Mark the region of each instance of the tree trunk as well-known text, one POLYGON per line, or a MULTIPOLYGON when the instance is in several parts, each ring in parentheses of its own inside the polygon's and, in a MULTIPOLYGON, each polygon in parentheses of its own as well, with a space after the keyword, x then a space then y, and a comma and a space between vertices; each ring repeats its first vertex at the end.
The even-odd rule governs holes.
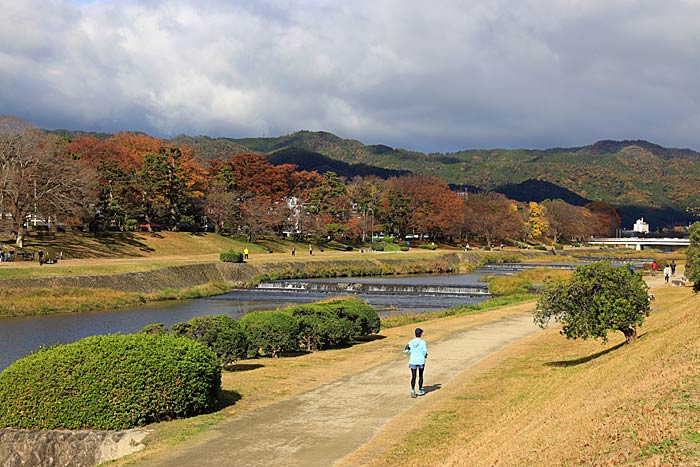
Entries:
POLYGON ((622 328, 618 329, 625 335, 626 340, 626 344, 628 344, 634 341, 637 337, 636 328, 622 328))

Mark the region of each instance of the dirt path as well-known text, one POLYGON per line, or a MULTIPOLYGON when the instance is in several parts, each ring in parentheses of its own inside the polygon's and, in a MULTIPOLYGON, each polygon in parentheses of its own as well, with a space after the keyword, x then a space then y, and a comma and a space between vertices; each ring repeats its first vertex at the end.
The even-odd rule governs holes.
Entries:
MULTIPOLYGON (((182 467, 211 466, 282 466, 327 467, 366 443, 394 416, 421 405, 423 398, 411 399, 407 361, 397 350, 397 357, 390 362, 343 378, 315 389, 252 412, 246 413, 213 429, 203 441, 196 445, 176 448, 157 460, 142 460, 129 465, 182 467)), ((441 341, 431 341, 428 332, 424 336, 428 342, 429 356, 426 372, 426 399, 437 396, 440 389, 464 370, 509 343, 539 331, 527 313, 461 332, 454 332, 441 341)))

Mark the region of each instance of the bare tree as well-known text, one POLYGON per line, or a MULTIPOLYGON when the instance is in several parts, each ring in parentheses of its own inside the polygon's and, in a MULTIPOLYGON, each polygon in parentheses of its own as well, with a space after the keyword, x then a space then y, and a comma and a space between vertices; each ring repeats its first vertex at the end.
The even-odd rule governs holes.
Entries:
POLYGON ((87 199, 86 191, 88 186, 86 166, 79 164, 61 150, 65 141, 57 136, 49 135, 25 122, 10 116, 1 116, 0 121, 0 210, 10 216, 12 227, 17 233, 17 246, 22 248, 26 233, 24 224, 30 214, 46 218, 52 215, 72 213, 85 206, 87 199))

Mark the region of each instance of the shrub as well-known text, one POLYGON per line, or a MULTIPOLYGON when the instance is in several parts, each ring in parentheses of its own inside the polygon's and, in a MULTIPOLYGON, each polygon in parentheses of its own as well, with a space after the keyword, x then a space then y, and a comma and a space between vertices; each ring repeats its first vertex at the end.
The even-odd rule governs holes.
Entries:
POLYGON ((150 324, 143 327, 140 331, 140 333, 149 334, 164 334, 168 332, 166 326, 162 323, 153 323, 155 324, 150 324))
POLYGON ((533 247, 533 249, 541 251, 547 251, 547 249, 545 245, 537 245, 533 247))
POLYGON ((372 250, 375 251, 384 251, 385 248, 383 244, 379 243, 372 243, 372 250))
POLYGON ((400 249, 400 251, 409 251, 409 247, 407 246, 401 246, 400 249))
POLYGON ((432 250, 436 250, 438 246, 433 243, 429 243, 431 244, 423 244, 419 246, 419 248, 424 249, 432 250))
POLYGON ((380 328, 380 319, 375 309, 363 301, 351 298, 345 299, 335 299, 318 303, 331 311, 337 316, 352 323, 352 333, 350 337, 359 337, 379 332, 380 328))
POLYGON ((278 357, 281 352, 297 349, 299 328, 296 320, 290 313, 279 311, 257 311, 245 315, 240 319, 241 325, 249 341, 249 355, 269 355, 273 357, 278 357))
POLYGON ((166 335, 133 334, 89 337, 74 343, 40 350, 15 362, 0 374, 0 426, 17 428, 68 429, 125 429, 153 422, 195 415, 205 412, 214 407, 221 383, 221 372, 217 357, 209 349, 193 341, 166 335))
POLYGON ((565 247, 561 244, 554 244, 553 246, 555 250, 563 250, 564 248, 565 247))
POLYGON ((229 250, 220 254, 220 259, 222 262, 241 263, 243 262, 243 254, 234 250, 229 250))
POLYGON ((306 305, 293 308, 289 310, 296 319, 299 327, 299 339, 302 346, 309 351, 326 349, 334 347, 350 338, 353 330, 353 326, 351 322, 342 319, 337 316, 331 311, 319 305, 306 305))
POLYGON ((222 365, 226 366, 247 355, 248 340, 238 321, 230 316, 220 315, 218 316, 204 316, 196 317, 189 321, 172 325, 172 333, 177 337, 187 337, 203 344, 209 348, 220 358, 222 365))

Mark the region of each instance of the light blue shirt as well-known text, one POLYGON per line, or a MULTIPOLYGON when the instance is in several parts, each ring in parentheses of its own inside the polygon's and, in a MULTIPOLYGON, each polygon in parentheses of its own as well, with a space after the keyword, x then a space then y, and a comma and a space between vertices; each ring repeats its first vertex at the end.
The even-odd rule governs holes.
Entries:
POLYGON ((404 351, 410 355, 409 361, 409 365, 424 365, 428 353, 427 348, 427 344, 423 339, 416 337, 410 341, 407 345, 408 348, 404 351))

